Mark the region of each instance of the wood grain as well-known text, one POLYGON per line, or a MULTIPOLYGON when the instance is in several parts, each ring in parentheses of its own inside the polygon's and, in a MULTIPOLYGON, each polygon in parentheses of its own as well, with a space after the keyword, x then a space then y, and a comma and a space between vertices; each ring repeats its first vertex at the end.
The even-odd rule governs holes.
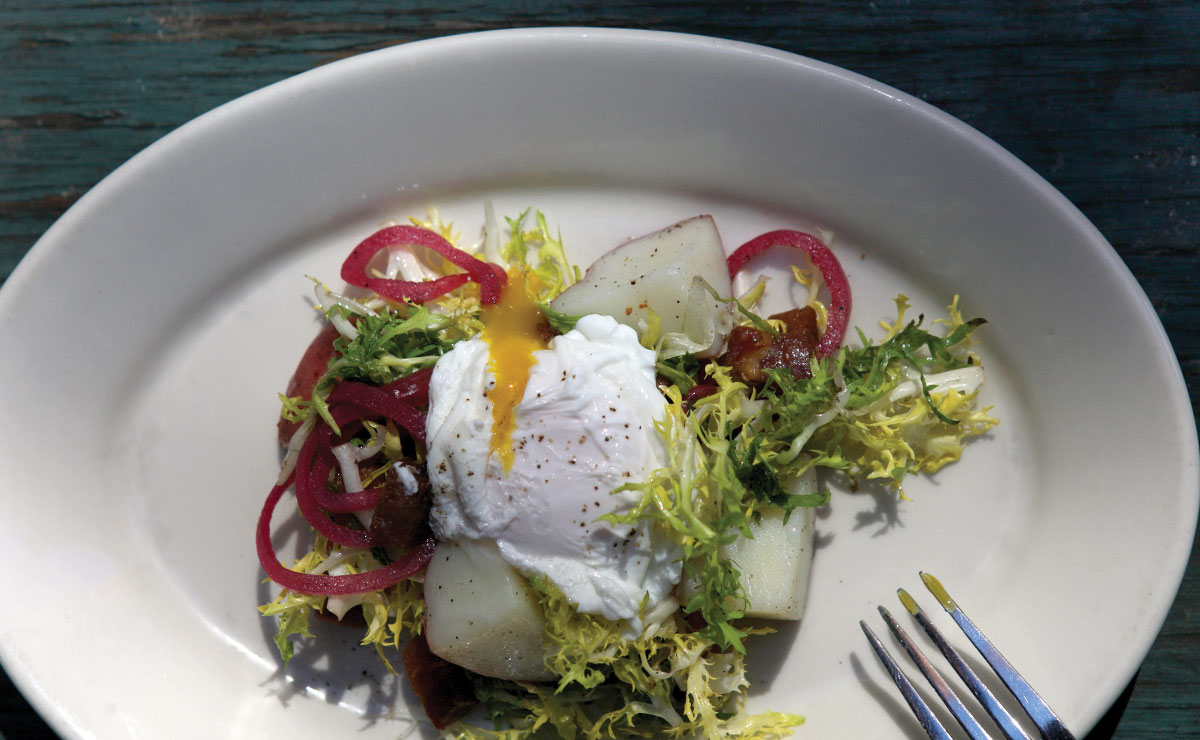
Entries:
MULTIPOLYGON (((840 65, 918 96, 977 128, 1023 160, 1071 199, 1111 242, 1150 298, 1176 350, 1196 412, 1200 385, 1200 6, 1197 2, 814 2, 553 2, 549 0, 478 0, 464 3, 238 2, 15 2, 0 0, 0 279, 6 278, 26 251, 66 208, 122 162, 180 124, 228 100, 301 71, 358 53, 431 36, 513 26, 580 25, 650 28, 726 37, 772 46, 840 65)), ((1177 602, 1134 684, 1090 740, 1200 739, 1200 552, 1195 548, 1177 602)), ((9 686, 0 681, 0 731, 12 739, 53 737, 9 686)))

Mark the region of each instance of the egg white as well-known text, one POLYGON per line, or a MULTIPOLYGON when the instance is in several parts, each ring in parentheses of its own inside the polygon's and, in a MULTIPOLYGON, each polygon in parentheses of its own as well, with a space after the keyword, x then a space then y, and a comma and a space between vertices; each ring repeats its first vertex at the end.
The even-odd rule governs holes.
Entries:
POLYGON ((496 384, 488 367, 489 349, 480 337, 462 342, 437 362, 430 384, 430 401, 427 423, 428 469, 435 496, 431 520, 436 535, 442 540, 491 539, 507 562, 523 573, 543 576, 560 589, 579 610, 638 625, 639 605, 647 595, 651 608, 667 600, 680 577, 679 549, 646 526, 614 525, 598 520, 605 513, 626 511, 640 500, 639 492, 613 490, 625 484, 645 481, 652 471, 665 465, 665 450, 654 423, 663 419, 666 402, 655 384, 655 353, 642 347, 634 330, 605 315, 589 315, 580 320, 574 330, 552 339, 548 349, 537 352, 523 396, 516 409, 512 467, 508 472, 491 448, 492 406, 487 393, 496 384))

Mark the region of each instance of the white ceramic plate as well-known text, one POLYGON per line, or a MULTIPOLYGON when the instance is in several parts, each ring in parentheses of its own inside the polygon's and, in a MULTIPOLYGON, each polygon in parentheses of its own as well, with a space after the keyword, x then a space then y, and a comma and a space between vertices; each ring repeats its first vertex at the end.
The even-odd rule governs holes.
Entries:
POLYGON ((856 292, 854 323, 872 327, 900 290, 931 315, 961 292, 967 310, 992 321, 980 334, 990 375, 987 399, 1003 422, 991 438, 972 444, 964 461, 909 489, 913 502, 896 505, 868 494, 839 495, 824 519, 805 624, 762 640, 752 656, 751 709, 770 707, 808 715, 799 737, 894 737, 896 719, 918 736, 858 629, 901 586, 918 593, 917 569, 934 571, 1077 731, 1089 728, 1129 680, 1157 632, 1181 578, 1197 512, 1197 446, 1189 404, 1169 345, 1144 295, 1104 239, 1062 196, 991 141, 915 99, 844 71, 777 51, 703 38, 621 31, 543 30, 490 33, 415 43, 329 65, 233 102, 178 130, 130 161, 89 193, 44 236, 0 293, 1 532, 10 559, 0 575, 0 639, 5 667, 57 730, 69 737, 392 738, 420 725, 404 719, 412 697, 343 635, 331 633, 283 674, 256 606, 265 594, 252 544, 253 522, 279 462, 273 432, 276 397, 315 328, 306 273, 335 280, 340 258, 382 220, 440 207, 473 235, 485 196, 510 215, 530 204, 547 211, 580 261, 629 237, 701 211, 714 213, 728 243, 783 225, 830 228, 856 292))

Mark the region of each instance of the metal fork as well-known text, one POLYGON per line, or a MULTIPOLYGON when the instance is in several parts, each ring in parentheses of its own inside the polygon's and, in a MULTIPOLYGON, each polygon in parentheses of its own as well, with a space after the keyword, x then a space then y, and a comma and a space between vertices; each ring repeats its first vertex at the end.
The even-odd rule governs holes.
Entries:
MULTIPOLYGON (((959 626, 1017 700, 1039 730, 1043 740, 1076 740, 1043 700, 961 610, 938 580, 927 572, 919 574, 928 589, 959 626)), ((1009 740, 1032 740, 950 645, 906 591, 898 589, 899 599, 921 626, 1009 740)), ((972 740, 992 740, 990 736, 885 608, 880 606, 879 611, 892 632, 924 675, 955 718, 972 740)), ((872 646, 931 740, 952 740, 951 736, 935 716, 876 636, 863 620, 860 625, 872 646)))

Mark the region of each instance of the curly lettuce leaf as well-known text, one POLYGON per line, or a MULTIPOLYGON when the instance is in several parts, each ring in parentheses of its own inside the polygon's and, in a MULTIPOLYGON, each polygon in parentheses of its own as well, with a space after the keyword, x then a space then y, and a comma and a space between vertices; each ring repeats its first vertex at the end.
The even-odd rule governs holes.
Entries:
POLYGON ((896 297, 897 320, 885 326, 888 335, 878 345, 865 340, 861 348, 844 348, 836 357, 811 364, 812 377, 799 379, 784 369, 769 371, 770 381, 756 392, 732 382, 728 369, 712 363, 706 370, 724 392, 699 402, 725 408, 728 414, 735 401, 757 409, 735 441, 734 460, 743 464, 751 458, 780 480, 787 480, 814 466, 844 471, 849 477, 880 480, 903 496, 902 480, 910 474, 930 473, 960 457, 967 439, 986 433, 998 421, 977 404, 977 392, 984 379, 978 360, 968 353, 973 330, 985 323, 982 319, 963 320, 956 300, 947 308, 950 318, 935 322, 946 330, 941 335, 922 328, 923 318, 905 322, 904 315, 909 305, 905 296, 896 297))
POLYGON ((449 728, 443 737, 478 740, 516 740, 549 736, 540 733, 549 729, 560 738, 743 738, 747 740, 772 740, 790 735, 790 729, 804 722, 802 716, 779 713, 748 715, 741 711, 740 702, 746 685, 743 654, 735 652, 719 653, 702 633, 690 631, 679 619, 677 610, 658 615, 657 620, 642 612, 650 626, 634 640, 624 634, 622 625, 594 615, 579 614, 559 591, 544 580, 535 579, 534 585, 547 620, 548 665, 560 677, 557 684, 518 683, 478 677, 474 687, 494 728, 482 728, 461 722, 449 728))
MULTIPOLYGON (((478 332, 479 320, 474 313, 436 313, 426 306, 406 305, 397 308, 383 308, 378 314, 356 317, 353 338, 338 336, 333 343, 337 355, 314 387, 310 405, 332 429, 337 430, 325 400, 328 393, 338 382, 354 380, 383 385, 432 365, 458 342, 478 332)), ((336 304, 328 312, 342 314, 344 309, 336 304)))
POLYGON ((527 209, 515 218, 506 218, 510 234, 509 238, 500 253, 508 268, 527 268, 535 279, 528 281, 538 302, 547 303, 581 277, 580 270, 567 259, 560 234, 552 234, 544 215, 540 210, 535 213, 535 227, 527 231, 522 227, 531 209, 527 209))
MULTIPOLYGON (((876 346, 859 331, 864 346, 858 349, 844 351, 842 368, 850 394, 845 407, 852 410, 872 403, 895 386, 905 368, 915 371, 919 378, 921 391, 931 411, 944 423, 954 425, 957 421, 940 413, 930 394, 931 388, 925 381, 926 368, 936 368, 940 371, 958 369, 970 363, 970 358, 963 359, 953 353, 951 349, 967 340, 973 330, 987 322, 981 318, 957 322, 946 336, 937 336, 921 328, 923 317, 901 326, 904 313, 909 306, 907 298, 902 295, 897 297, 898 317, 885 340, 876 346)), ((951 309, 956 311, 957 297, 951 309)))
POLYGON ((700 633, 722 648, 744 652, 743 640, 747 632, 733 623, 744 616, 745 594, 736 565, 720 555, 720 547, 749 532, 750 512, 743 506, 749 495, 732 469, 733 464, 726 454, 726 440, 701 428, 698 415, 687 414, 679 389, 672 387, 666 390, 668 401, 664 419, 656 425, 656 432, 662 437, 667 453, 667 465, 653 472, 645 482, 631 483, 619 489, 640 492, 642 499, 623 514, 610 514, 601 518, 614 523, 651 522, 682 547, 683 555, 683 577, 699 583, 699 592, 684 605, 687 612, 701 614, 705 623, 700 633))
MULTIPOLYGON (((424 605, 422 584, 412 581, 405 581, 385 590, 352 597, 340 605, 344 609, 359 605, 368 627, 360 644, 374 647, 390 672, 396 672, 386 656, 385 648, 398 648, 409 636, 420 633, 423 627, 424 605)), ((279 618, 274 641, 286 666, 294 654, 296 637, 314 637, 309 629, 311 612, 333 607, 333 597, 301 594, 284 589, 268 604, 258 607, 263 616, 275 616, 279 618)), ((290 567, 300 573, 332 572, 330 564, 335 563, 336 572, 351 574, 379 568, 382 564, 371 551, 362 551, 348 557, 331 547, 329 541, 318 535, 311 549, 290 567)))

